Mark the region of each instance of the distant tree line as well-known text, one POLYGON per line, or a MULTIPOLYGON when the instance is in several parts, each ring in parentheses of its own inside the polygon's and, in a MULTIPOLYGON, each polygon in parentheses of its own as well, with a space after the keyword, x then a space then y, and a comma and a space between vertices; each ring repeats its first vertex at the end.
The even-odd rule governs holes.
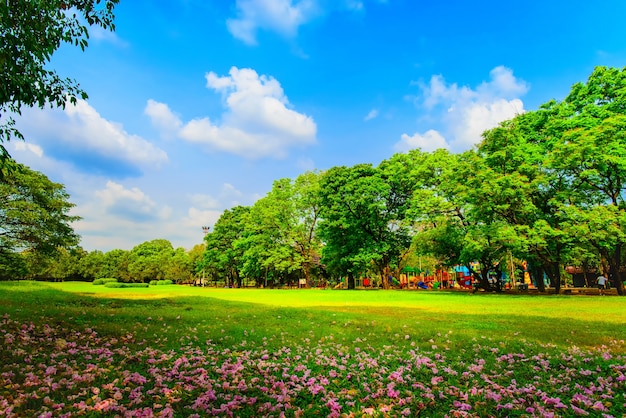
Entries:
POLYGON ((265 285, 292 283, 304 278, 309 284, 344 276, 352 288, 357 275, 377 275, 384 287, 388 285, 387 277, 398 274, 419 255, 431 255, 439 266, 466 265, 477 260, 483 268, 473 273, 481 287, 491 289, 488 270, 503 270, 513 259, 515 263, 527 262, 540 290, 544 290, 544 275, 558 293, 566 265, 584 266, 609 275, 620 295, 624 294, 623 247, 626 240, 626 204, 624 198, 624 182, 626 178, 626 69, 597 67, 585 83, 576 83, 565 100, 545 103, 537 110, 521 114, 484 133, 482 142, 474 149, 460 154, 452 154, 442 149, 432 152, 413 151, 395 155, 376 166, 361 164, 350 167, 335 167, 323 172, 304 174, 295 179, 279 179, 268 194, 250 207, 239 206, 224 212, 210 233, 206 235, 202 266, 211 277, 226 279, 231 286, 240 286, 244 277, 265 285))
POLYGON ((269 193, 251 206, 238 206, 225 211, 205 237, 204 244, 188 252, 159 239, 143 243, 129 251, 85 252, 77 246, 78 238, 69 225, 77 218, 67 215, 71 205, 62 185, 52 183, 43 175, 18 164, 16 174, 0 178, 0 278, 73 279, 88 280, 111 276, 129 282, 169 279, 180 282, 200 277, 226 286, 297 284, 301 279, 310 286, 344 277, 352 288, 358 276, 378 277, 383 287, 389 287, 388 277, 397 276, 405 267, 417 265, 418 258, 431 260, 431 267, 472 266, 477 261, 482 268, 471 271, 482 288, 491 289, 488 273, 526 262, 540 290, 544 290, 544 276, 558 293, 561 288, 565 266, 574 265, 608 275, 619 294, 624 295, 623 250, 626 239, 626 207, 624 192, 626 173, 626 69, 597 67, 585 83, 576 83, 563 102, 551 101, 483 133, 481 144, 461 154, 452 154, 442 149, 432 152, 413 151, 395 155, 376 166, 369 164, 335 167, 322 172, 307 172, 294 179, 277 179, 269 193))
POLYGON ((202 255, 203 245, 198 245, 188 251, 182 248, 174 248, 168 240, 156 239, 138 245, 129 251, 117 249, 106 252, 96 250, 88 252, 77 246, 70 248, 58 248, 53 253, 45 254, 32 249, 11 253, 10 258, 0 252, 0 280, 18 279, 56 281, 74 280, 79 281, 91 281, 103 278, 115 278, 124 283, 148 283, 153 280, 171 280, 176 283, 193 283, 196 277, 198 262, 202 255))

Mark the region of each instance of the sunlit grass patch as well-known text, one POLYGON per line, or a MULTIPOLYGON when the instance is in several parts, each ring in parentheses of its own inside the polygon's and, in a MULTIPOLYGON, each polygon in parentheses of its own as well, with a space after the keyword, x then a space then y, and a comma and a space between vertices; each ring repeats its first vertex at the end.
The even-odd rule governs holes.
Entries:
POLYGON ((595 415, 620 416, 625 413, 626 371, 624 332, 611 313, 623 305, 621 298, 512 297, 425 292, 260 291, 163 286, 138 290, 122 289, 85 293, 100 286, 81 284, 0 283, 1 314, 0 331, 0 415, 25 416, 76 414, 191 416, 222 415, 245 416, 341 416, 444 416, 558 416, 595 415))

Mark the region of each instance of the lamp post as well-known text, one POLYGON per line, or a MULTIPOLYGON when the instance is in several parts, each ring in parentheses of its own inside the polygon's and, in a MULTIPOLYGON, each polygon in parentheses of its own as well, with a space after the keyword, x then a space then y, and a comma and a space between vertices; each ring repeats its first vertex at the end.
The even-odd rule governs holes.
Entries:
MULTIPOLYGON (((202 279, 202 281, 201 284, 203 288, 205 285, 205 267, 203 262, 202 279)), ((202 226, 202 228, 204 236, 206 236, 210 230, 210 227, 208 226, 202 226)))

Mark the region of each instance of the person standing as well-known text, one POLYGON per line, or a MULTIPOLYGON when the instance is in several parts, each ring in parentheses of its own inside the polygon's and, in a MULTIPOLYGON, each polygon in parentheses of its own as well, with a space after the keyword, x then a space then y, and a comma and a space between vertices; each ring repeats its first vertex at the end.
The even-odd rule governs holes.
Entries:
POLYGON ((601 274, 597 279, 597 285, 601 296, 605 295, 605 291, 607 282, 607 278, 603 275, 601 274))

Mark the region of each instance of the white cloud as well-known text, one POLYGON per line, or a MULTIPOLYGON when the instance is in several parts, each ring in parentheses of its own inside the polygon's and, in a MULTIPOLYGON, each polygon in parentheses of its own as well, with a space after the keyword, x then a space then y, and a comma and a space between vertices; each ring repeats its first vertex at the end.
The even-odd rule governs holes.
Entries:
POLYGON ((250 45, 256 45, 256 32, 260 29, 274 31, 286 37, 292 37, 296 35, 299 26, 309 21, 319 13, 317 1, 313 0, 236 0, 237 18, 227 20, 228 29, 234 37, 250 45))
POLYGON ((16 141, 14 147, 16 151, 24 151, 29 152, 35 155, 40 158, 43 157, 44 153, 43 149, 39 146, 34 144, 16 141))
POLYGON ((153 122, 158 128, 162 129, 162 133, 167 134, 171 134, 173 130, 174 132, 181 127, 181 122, 178 116, 173 113, 166 104, 160 103, 149 98, 144 113, 151 118, 153 122))
POLYGON ((412 136, 403 134, 400 142, 395 145, 396 149, 406 150, 412 143, 420 147, 430 143, 456 151, 462 151, 470 148, 480 142, 482 133, 486 130, 496 126, 501 122, 524 112, 523 103, 519 97, 525 94, 529 88, 527 83, 516 78, 511 70, 503 66, 499 66, 490 71, 490 81, 485 81, 474 89, 467 86, 459 87, 456 83, 447 84, 441 75, 432 76, 429 84, 419 84, 423 94, 420 98, 420 104, 430 111, 430 119, 439 118, 443 126, 439 131, 430 130, 424 134, 417 133, 412 136))
MULTIPOLYGON (((299 27, 319 17, 335 11, 347 11, 357 13, 365 12, 365 0, 359 0, 271 0, 236 0, 236 17, 227 20, 226 24, 229 31, 234 37, 249 45, 257 45, 257 33, 261 30, 275 32, 286 38, 294 38, 297 34, 299 27)), ((389 0, 375 0, 376 3, 385 4, 389 0)))
POLYGON ((368 121, 374 119, 379 116, 379 112, 377 109, 373 109, 364 117, 364 121, 368 121))
POLYGON ((118 169, 122 171, 136 171, 139 167, 144 168, 157 166, 167 161, 168 157, 165 152, 140 136, 130 134, 119 124, 109 121, 101 116, 97 111, 84 100, 78 100, 75 106, 68 103, 64 109, 37 109, 33 108, 25 109, 18 122, 23 133, 44 151, 57 159, 69 161, 85 170, 98 169, 105 171, 114 171, 118 169))
POLYGON ((284 158, 287 154, 287 150, 292 147, 315 144, 317 127, 312 118, 290 109, 288 98, 277 80, 264 75, 259 76, 254 70, 232 67, 228 76, 221 77, 212 72, 206 75, 207 87, 223 95, 225 108, 220 122, 213 122, 207 117, 195 119, 183 124, 179 118, 164 104, 149 100, 145 112, 152 120, 154 125, 166 131, 176 131, 179 137, 189 142, 204 145, 210 150, 227 152, 253 159, 265 157, 284 158))
POLYGON ((449 147, 444 137, 436 130, 429 130, 424 134, 415 133, 414 135, 410 136, 406 134, 402 134, 401 139, 394 147, 394 151, 399 152, 407 152, 412 149, 420 149, 425 152, 430 152, 442 148, 448 149, 449 147))
POLYGON ((190 196, 190 200, 194 207, 198 207, 201 209, 214 209, 219 208, 223 209, 238 205, 243 196, 242 192, 229 183, 224 183, 217 197, 206 194, 194 194, 190 196))
POLYGON ((111 214, 118 214, 124 217, 135 221, 150 220, 157 218, 167 217, 170 212, 167 207, 159 209, 154 201, 142 191, 138 188, 134 187, 129 189, 118 183, 111 181, 107 181, 105 189, 96 191, 95 196, 99 199, 101 204, 105 211, 111 214))
POLYGON ((223 212, 223 210, 202 210, 194 207, 190 207, 188 211, 186 216, 182 218, 181 223, 184 226, 192 230, 201 231, 203 226, 207 226, 212 227, 217 221, 223 212))

